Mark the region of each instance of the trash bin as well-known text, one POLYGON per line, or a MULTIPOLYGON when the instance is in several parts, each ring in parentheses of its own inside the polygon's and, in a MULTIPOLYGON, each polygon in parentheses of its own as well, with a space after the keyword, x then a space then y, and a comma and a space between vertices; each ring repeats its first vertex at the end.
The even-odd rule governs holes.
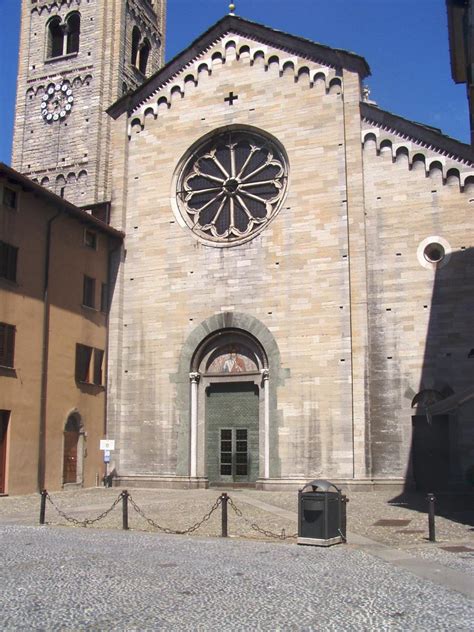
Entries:
POLYGON ((341 490, 327 480, 313 480, 305 485, 298 493, 298 533, 297 544, 320 546, 328 546, 346 541, 346 497, 341 494, 341 490), (305 491, 310 487, 312 491, 305 491))

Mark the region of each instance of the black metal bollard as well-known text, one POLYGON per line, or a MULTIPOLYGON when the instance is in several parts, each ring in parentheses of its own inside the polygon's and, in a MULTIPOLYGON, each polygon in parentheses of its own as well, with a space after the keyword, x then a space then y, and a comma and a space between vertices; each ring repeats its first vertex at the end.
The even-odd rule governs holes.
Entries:
POLYGON ((429 541, 434 542, 436 541, 435 536, 435 503, 436 499, 433 493, 429 493, 427 496, 428 504, 428 519, 429 537, 429 541))
POLYGON ((227 493, 222 493, 221 498, 222 515, 221 513, 222 521, 222 532, 221 537, 228 537, 228 502, 229 498, 227 493))
POLYGON ((48 494, 46 490, 42 490, 41 492, 40 513, 40 519, 39 521, 40 525, 44 525, 45 523, 46 501, 47 497, 48 494))
POLYGON ((123 530, 127 530, 129 529, 128 522, 128 499, 129 495, 127 490, 123 490, 122 493, 122 512, 123 530))

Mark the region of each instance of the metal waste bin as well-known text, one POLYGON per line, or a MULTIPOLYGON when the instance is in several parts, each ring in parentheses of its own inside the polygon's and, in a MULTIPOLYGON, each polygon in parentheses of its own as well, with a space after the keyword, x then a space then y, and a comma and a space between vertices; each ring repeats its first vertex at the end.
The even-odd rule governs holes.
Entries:
POLYGON ((327 480, 313 480, 305 485, 298 493, 298 535, 297 544, 320 546, 328 546, 346 541, 346 497, 341 494, 341 490, 327 480), (312 491, 305 491, 310 487, 312 491))

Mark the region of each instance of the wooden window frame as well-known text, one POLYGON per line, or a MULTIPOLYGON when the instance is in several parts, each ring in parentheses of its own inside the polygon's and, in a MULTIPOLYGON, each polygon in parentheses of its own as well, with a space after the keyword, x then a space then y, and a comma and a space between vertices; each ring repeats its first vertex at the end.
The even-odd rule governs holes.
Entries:
POLYGON ((104 365, 105 351, 86 345, 80 343, 76 343, 75 372, 75 379, 77 383, 86 384, 102 387, 104 386, 104 365))

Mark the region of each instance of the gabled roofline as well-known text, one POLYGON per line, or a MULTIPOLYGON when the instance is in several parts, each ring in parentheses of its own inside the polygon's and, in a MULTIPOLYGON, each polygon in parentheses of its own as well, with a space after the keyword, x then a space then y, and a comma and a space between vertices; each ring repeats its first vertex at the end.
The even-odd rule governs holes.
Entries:
POLYGON ((125 234, 115 229, 71 203, 33 181, 0 161, 0 177, 4 177, 8 181, 21 187, 24 191, 32 193, 41 199, 64 212, 66 214, 82 223, 86 224, 101 232, 119 240, 123 241, 125 234))
POLYGON ((360 107, 362 117, 382 127, 393 130, 453 155, 471 163, 474 161, 474 152, 471 146, 461 142, 443 134, 439 129, 431 127, 415 122, 381 109, 368 103, 361 102, 360 107))
POLYGON ((310 40, 296 36, 235 16, 227 15, 216 23, 140 86, 136 91, 125 95, 107 109, 107 113, 115 120, 125 112, 129 113, 142 103, 220 37, 231 31, 241 35, 257 39, 280 48, 286 49, 297 55, 318 60, 336 68, 342 68, 358 73, 362 79, 371 74, 369 66, 364 58, 354 53, 316 43, 310 40))

